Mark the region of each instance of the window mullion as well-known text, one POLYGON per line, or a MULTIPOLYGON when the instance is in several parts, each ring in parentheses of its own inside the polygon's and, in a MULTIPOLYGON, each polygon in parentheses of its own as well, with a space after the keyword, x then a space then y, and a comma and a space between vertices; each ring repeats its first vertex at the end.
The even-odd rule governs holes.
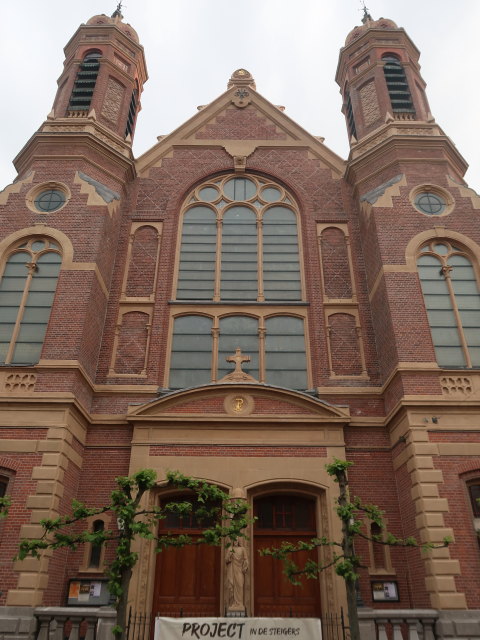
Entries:
POLYGON ((258 288, 257 301, 261 302, 266 300, 265 299, 263 277, 263 220, 257 215, 257 241, 258 281, 258 288))
POLYGON ((215 302, 219 302, 221 299, 221 272, 222 250, 223 217, 219 218, 217 213, 216 227, 217 226, 216 254, 215 263, 214 291, 213 300, 215 302))
POLYGON ((259 382, 264 383, 266 378, 265 365, 265 341, 266 329, 264 325, 264 318, 260 316, 259 321, 259 327, 258 331, 259 339, 259 382))
POLYGON ((25 265, 28 270, 28 274, 26 280, 15 324, 12 334, 10 344, 6 356, 5 363, 10 364, 12 360, 23 317, 32 279, 37 267, 36 263, 32 261, 25 265))
POLYGON ((459 336, 468 369, 472 367, 472 363, 463 329, 462 322, 455 295, 451 279, 452 266, 446 264, 440 269, 445 279, 449 293, 452 305, 452 309, 457 323, 457 328, 459 336))
POLYGON ((212 336, 212 354, 211 377, 211 381, 216 383, 218 375, 218 354, 219 334, 218 317, 214 317, 214 325, 211 330, 212 336))

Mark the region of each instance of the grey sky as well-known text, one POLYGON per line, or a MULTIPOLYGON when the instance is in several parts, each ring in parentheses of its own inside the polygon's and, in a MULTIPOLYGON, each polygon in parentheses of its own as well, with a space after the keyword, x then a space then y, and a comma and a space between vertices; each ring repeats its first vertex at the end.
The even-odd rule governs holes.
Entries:
MULTIPOLYGON (((209 103, 224 91, 231 72, 240 67, 246 67, 255 78, 258 91, 273 103, 286 106, 286 114, 314 135, 324 136, 326 145, 344 158, 348 153, 348 143, 338 87, 334 80, 339 51, 348 32, 361 21, 360 0, 125 0, 124 17, 137 31, 145 49, 149 79, 145 86, 133 150, 137 157, 155 144, 157 136, 171 132, 196 112, 197 105, 209 103)), ((80 23, 99 13, 111 14, 116 7, 113 0, 84 0, 80 3, 55 0, 3 0, 0 51, 3 62, 3 87, 0 113, 3 129, 0 150, 0 190, 17 175, 11 161, 50 111, 63 62, 63 48, 80 23)), ((477 80, 478 26, 480 22, 480 2, 475 0, 371 0, 367 3, 373 18, 388 17, 405 29, 422 53, 420 60, 432 113, 446 134, 450 136, 470 165, 466 178, 472 187, 480 189, 479 129, 477 125, 480 91, 477 80)))

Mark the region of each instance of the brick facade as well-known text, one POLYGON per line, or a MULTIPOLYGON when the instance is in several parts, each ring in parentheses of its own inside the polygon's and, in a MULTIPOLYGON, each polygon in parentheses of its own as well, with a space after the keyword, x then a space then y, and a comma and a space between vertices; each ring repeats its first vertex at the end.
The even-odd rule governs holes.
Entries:
MULTIPOLYGON (((337 77, 345 102, 349 93, 357 130, 348 161, 338 157, 256 92, 253 79, 244 69, 233 73, 228 91, 135 161, 124 134, 133 88, 141 93, 146 76, 143 52, 134 31, 119 18, 96 17, 80 27, 66 48, 67 60, 52 114, 15 159, 20 178, 0 194, 0 277, 9 254, 27 237, 47 237, 59 244, 63 260, 39 363, 0 365, 0 474, 8 477, 13 506, 7 519, 0 523, 0 606, 64 605, 69 578, 104 575, 82 571, 84 552, 54 554, 51 558, 11 563, 19 538, 37 535, 40 518, 66 512, 73 497, 100 507, 118 476, 145 467, 155 468, 161 480, 171 467, 242 492, 252 503, 261 492, 306 493, 316 501, 319 522, 332 536, 339 533, 333 505, 337 490, 324 471, 325 461, 345 457, 355 463, 350 473, 351 491, 384 509, 388 527, 395 535, 439 543, 447 534, 455 539, 450 548, 423 554, 418 550, 391 549, 388 558, 361 540, 358 550, 363 559, 359 588, 365 605, 381 609, 480 610, 480 555, 466 482, 480 481, 480 377, 475 369, 452 370, 438 365, 416 265, 418 250, 430 240, 455 242, 470 257, 480 283, 479 198, 461 179, 467 165, 429 113, 416 49, 406 33, 389 20, 370 21, 353 31, 341 51, 337 77), (255 176, 283 188, 298 219, 303 298, 289 305, 262 301, 234 306, 222 300, 203 304, 175 299, 182 216, 199 184, 229 176, 255 176), (168 390, 168 376, 174 317, 193 314, 296 315, 304 320, 309 388, 298 391, 257 383, 200 385, 194 389, 168 390), (100 69, 88 114, 69 114, 69 98, 83 57, 92 49, 101 50, 100 69), (382 67, 382 55, 393 52, 406 69, 415 112, 402 114, 392 109, 382 67), (51 184, 69 194, 64 207, 44 214, 26 205, 30 192, 51 184), (424 215, 414 207, 411 194, 417 189, 443 194, 450 204, 445 216, 424 215), (373 602, 371 584, 374 580, 398 582, 399 602, 373 602), (245 413, 236 415, 231 406, 232 393, 244 399, 245 413)), ((154 575, 143 549, 133 582, 139 587, 131 602, 137 608, 152 606, 154 575)), ((345 601, 343 584, 331 571, 321 584, 322 611, 337 610, 345 601)), ((255 614, 251 580, 245 598, 248 614, 255 614)))

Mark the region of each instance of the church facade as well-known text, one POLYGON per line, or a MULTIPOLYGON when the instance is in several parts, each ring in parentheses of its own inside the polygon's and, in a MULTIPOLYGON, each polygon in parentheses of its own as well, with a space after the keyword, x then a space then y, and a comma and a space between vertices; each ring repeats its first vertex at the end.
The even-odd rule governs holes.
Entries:
MULTIPOLYGON (((240 606, 248 617, 321 617, 345 607, 345 586, 332 567, 300 589, 285 582, 280 564, 258 555, 258 549, 279 542, 341 536, 334 503, 339 490, 324 468, 335 457, 353 462, 349 475, 352 492, 384 510, 389 532, 436 544, 451 535, 451 546, 427 552, 358 542, 362 563, 358 594, 369 621, 393 609, 401 620, 427 618, 440 638, 480 638, 480 289, 480 198, 462 179, 468 165, 430 113, 416 45, 392 20, 366 18, 348 35, 336 71, 351 147, 347 161, 339 157, 260 94, 249 71, 240 68, 232 74, 225 92, 137 159, 130 150, 147 73, 144 52, 136 33, 117 11, 111 18, 100 14, 81 25, 65 47, 65 62, 52 112, 14 160, 19 177, 0 194, 0 495, 9 495, 14 506, 0 525, 0 622, 33 618, 35 608, 63 606, 74 598, 71 583, 103 584, 105 552, 89 548, 12 562, 20 538, 39 536, 41 518, 66 513, 73 498, 98 507, 107 501, 116 477, 151 467, 162 481, 170 468, 206 480, 248 501, 257 518, 239 555, 244 571, 240 606)), ((140 543, 130 600, 135 612, 219 617, 228 610, 228 560, 223 549, 194 548, 155 556, 151 542, 140 543)), ((116 527, 106 514, 91 521, 90 527, 116 527)), ((167 497, 160 485, 148 498, 156 505, 167 497)), ((364 536, 382 535, 366 519, 364 536)))

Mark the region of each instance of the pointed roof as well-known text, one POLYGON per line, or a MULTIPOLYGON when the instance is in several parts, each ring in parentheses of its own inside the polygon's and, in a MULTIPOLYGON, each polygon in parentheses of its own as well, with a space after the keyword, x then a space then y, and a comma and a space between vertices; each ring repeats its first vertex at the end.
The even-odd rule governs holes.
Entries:
POLYGON ((283 107, 275 106, 256 91, 255 82, 250 72, 242 68, 234 71, 229 81, 227 90, 208 105, 199 107, 200 111, 171 133, 160 138, 158 143, 136 160, 137 175, 146 175, 151 167, 158 166, 162 160, 173 148, 198 146, 223 147, 233 158, 238 157, 248 158, 257 148, 274 147, 287 147, 308 149, 313 156, 318 158, 331 170, 334 177, 339 178, 343 176, 345 169, 345 161, 323 144, 323 139, 311 135, 284 113, 283 107))

